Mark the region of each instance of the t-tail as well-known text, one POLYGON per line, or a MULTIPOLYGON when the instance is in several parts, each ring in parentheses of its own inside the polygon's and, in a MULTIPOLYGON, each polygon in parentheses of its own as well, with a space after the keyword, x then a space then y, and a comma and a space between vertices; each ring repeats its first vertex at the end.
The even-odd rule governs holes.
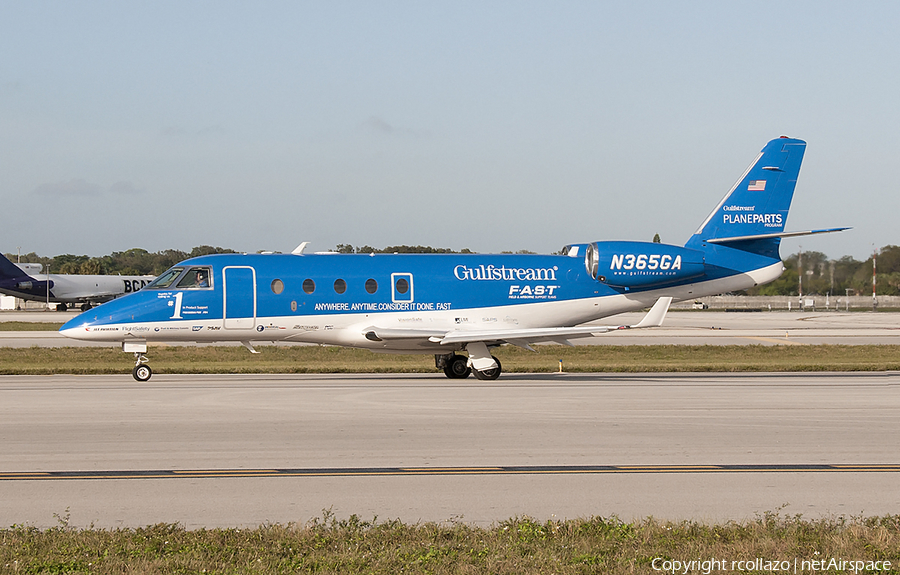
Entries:
POLYGON ((715 264, 716 260, 742 258, 734 249, 746 256, 760 256, 780 261, 779 249, 781 238, 839 231, 849 228, 837 228, 791 232, 784 232, 806 145, 806 141, 785 137, 771 140, 685 245, 685 247, 704 251, 707 255, 707 263, 715 264))

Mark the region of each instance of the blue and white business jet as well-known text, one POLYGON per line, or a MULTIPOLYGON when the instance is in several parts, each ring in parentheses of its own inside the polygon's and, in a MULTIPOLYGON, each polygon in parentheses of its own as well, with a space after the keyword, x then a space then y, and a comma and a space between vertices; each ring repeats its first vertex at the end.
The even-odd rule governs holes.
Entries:
POLYGON ((559 255, 376 254, 366 255, 304 253, 304 243, 291 254, 227 254, 196 257, 174 266, 137 293, 106 303, 67 322, 60 330, 64 336, 85 340, 122 342, 124 351, 135 353, 134 378, 145 382, 152 374, 145 355, 148 342, 196 341, 201 342, 238 341, 254 352, 251 341, 294 341, 363 348, 378 352, 433 354, 448 377, 494 379, 501 374, 501 363, 491 355, 491 348, 508 343, 528 349, 535 342, 570 344, 570 339, 592 336, 624 327, 650 327, 660 325, 671 302, 748 288, 776 280, 784 269, 779 253, 780 238, 842 230, 846 228, 783 232, 806 145, 804 141, 782 137, 769 143, 683 247, 647 242, 613 241, 567 245, 559 255), (648 314, 635 326, 583 326, 585 322, 652 306, 648 314))

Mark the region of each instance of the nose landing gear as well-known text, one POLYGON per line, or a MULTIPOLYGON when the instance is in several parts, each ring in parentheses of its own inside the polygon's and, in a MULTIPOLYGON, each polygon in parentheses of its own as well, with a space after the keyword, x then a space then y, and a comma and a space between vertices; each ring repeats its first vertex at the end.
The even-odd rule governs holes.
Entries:
POLYGON ((152 371, 149 365, 145 365, 149 361, 147 357, 140 352, 134 352, 136 364, 132 371, 135 380, 142 382, 149 380, 152 375, 152 371))
POLYGON ((149 361, 145 354, 147 351, 147 345, 145 340, 130 340, 122 342, 122 348, 124 352, 133 352, 135 359, 135 366, 132 372, 134 379, 140 382, 148 381, 152 375, 152 371, 147 362, 149 361))

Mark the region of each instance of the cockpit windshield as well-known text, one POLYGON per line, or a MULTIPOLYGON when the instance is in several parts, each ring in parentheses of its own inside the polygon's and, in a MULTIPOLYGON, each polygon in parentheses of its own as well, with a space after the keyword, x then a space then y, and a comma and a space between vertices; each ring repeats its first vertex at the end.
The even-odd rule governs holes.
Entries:
POLYGON ((183 267, 173 267, 168 270, 159 276, 153 281, 142 289, 165 289, 170 287, 173 282, 177 279, 184 269, 183 267))
POLYGON ((207 266, 191 267, 180 281, 176 284, 176 289, 188 289, 207 288, 211 287, 210 278, 211 280, 211 269, 207 266))

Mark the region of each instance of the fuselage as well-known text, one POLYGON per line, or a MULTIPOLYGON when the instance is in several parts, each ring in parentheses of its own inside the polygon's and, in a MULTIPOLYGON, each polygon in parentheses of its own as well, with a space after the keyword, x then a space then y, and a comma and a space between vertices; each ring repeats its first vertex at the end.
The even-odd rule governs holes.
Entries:
POLYGON ((378 254, 368 255, 326 254, 230 254, 203 256, 180 263, 145 289, 99 306, 67 322, 60 331, 68 337, 103 341, 291 341, 341 345, 375 350, 432 353, 448 349, 424 336, 377 340, 365 336, 370 328, 394 329, 427 335, 428 331, 525 329, 552 326, 573 326, 616 314, 648 307, 661 297, 671 297, 677 301, 746 288, 773 280, 783 271, 781 260, 758 256, 734 270, 704 261, 704 254, 676 246, 636 242, 605 242, 572 246, 565 255, 378 254), (200 271, 208 278, 202 286, 194 278, 200 271))

